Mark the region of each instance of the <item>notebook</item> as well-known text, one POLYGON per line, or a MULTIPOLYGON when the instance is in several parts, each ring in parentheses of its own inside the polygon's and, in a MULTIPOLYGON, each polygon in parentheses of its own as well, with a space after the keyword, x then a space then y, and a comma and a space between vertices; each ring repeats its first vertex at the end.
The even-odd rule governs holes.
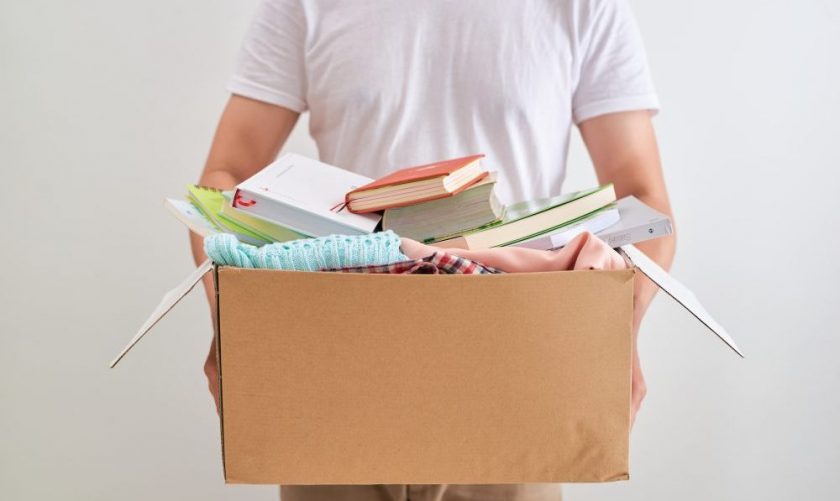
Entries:
POLYGON ((423 165, 404 168, 377 180, 348 192, 346 196, 347 208, 353 212, 362 213, 384 210, 390 208, 407 206, 418 203, 453 196, 485 177, 488 173, 481 166, 480 161, 485 155, 479 154, 465 157, 441 161, 423 165))
POLYGON ((372 232, 380 221, 380 216, 375 214, 355 214, 346 209, 344 201, 347 192, 371 182, 370 178, 296 154, 285 154, 253 176, 237 186, 232 203, 234 208, 276 223, 300 233, 317 237, 332 234, 363 234, 372 232))

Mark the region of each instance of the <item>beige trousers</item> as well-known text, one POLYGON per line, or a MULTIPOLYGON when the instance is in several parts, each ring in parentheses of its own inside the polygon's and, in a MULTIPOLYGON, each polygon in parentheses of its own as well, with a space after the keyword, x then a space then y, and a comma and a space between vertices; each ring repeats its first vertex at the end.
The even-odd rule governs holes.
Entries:
POLYGON ((474 501, 558 501, 562 500, 561 484, 541 484, 468 485, 369 485, 347 486, 338 485, 318 486, 282 486, 280 490, 281 501, 474 501))

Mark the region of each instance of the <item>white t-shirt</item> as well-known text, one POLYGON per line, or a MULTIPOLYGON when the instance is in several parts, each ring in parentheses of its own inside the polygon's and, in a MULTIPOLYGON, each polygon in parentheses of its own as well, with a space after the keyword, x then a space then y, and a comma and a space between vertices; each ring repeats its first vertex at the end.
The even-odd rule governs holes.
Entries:
POLYGON ((640 34, 625 0, 263 0, 248 32, 229 90, 233 93, 310 114, 310 130, 323 161, 376 178, 398 168, 476 153, 486 153, 485 166, 499 172, 498 195, 505 202, 559 194, 563 182, 571 125, 608 112, 658 109, 640 34))

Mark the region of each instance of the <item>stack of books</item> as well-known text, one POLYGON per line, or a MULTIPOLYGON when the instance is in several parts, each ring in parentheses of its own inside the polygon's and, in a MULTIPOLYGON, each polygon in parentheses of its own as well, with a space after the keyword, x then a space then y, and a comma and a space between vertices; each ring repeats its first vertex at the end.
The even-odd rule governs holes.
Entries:
POLYGON ((500 202, 495 192, 497 174, 484 169, 481 163, 484 155, 475 155, 404 168, 377 180, 295 154, 286 154, 229 192, 193 185, 188 186, 187 200, 166 199, 166 207, 193 231, 202 235, 220 232, 232 233, 242 241, 256 245, 333 234, 366 234, 380 229, 392 230, 399 235, 445 248, 477 249, 510 246, 549 250, 562 247, 578 234, 585 231, 596 234, 613 247, 667 235, 673 232, 669 219, 633 197, 617 200, 612 184, 549 198, 526 201, 506 206, 500 202))
POLYGON ((382 225, 384 230, 393 230, 402 236, 419 241, 431 241, 444 235, 452 235, 488 225, 501 220, 505 212, 505 207, 496 196, 494 189, 497 177, 495 172, 490 172, 485 178, 470 186, 458 195, 408 206, 392 208, 384 211, 382 225))
POLYGON ((445 235, 455 235, 499 222, 503 217, 505 209, 496 196, 494 190, 496 175, 485 170, 481 165, 482 154, 401 169, 387 176, 347 193, 345 199, 348 210, 357 213, 383 212, 382 229, 391 230, 402 236, 420 241, 433 241, 445 235))

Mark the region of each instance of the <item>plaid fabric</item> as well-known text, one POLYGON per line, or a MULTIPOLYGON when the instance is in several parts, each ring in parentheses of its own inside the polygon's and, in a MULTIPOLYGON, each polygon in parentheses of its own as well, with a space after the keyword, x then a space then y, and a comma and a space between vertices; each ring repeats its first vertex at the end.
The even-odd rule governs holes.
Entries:
POLYGON ((503 273, 502 271, 446 252, 437 252, 432 255, 421 259, 402 261, 384 265, 375 265, 351 267, 323 270, 327 271, 353 273, 376 273, 399 274, 494 274, 503 273))

